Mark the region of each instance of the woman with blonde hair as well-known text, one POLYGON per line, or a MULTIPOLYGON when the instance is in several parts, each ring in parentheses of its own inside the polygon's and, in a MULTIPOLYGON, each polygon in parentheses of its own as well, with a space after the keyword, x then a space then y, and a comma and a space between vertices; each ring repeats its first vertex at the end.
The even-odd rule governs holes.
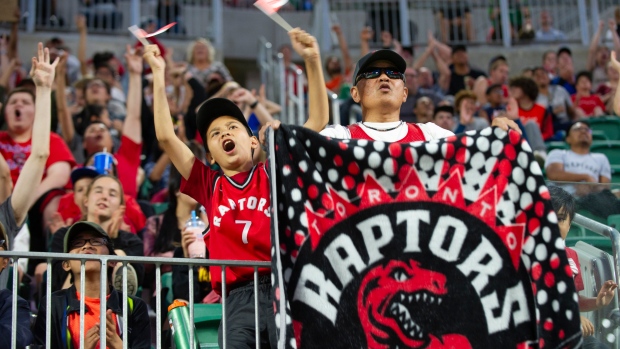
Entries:
POLYGON ((215 50, 210 41, 204 38, 198 38, 188 46, 187 55, 187 59, 189 63, 188 70, 192 75, 195 78, 204 86, 206 86, 206 79, 214 71, 220 72, 227 82, 232 80, 230 73, 223 63, 215 60, 215 50))

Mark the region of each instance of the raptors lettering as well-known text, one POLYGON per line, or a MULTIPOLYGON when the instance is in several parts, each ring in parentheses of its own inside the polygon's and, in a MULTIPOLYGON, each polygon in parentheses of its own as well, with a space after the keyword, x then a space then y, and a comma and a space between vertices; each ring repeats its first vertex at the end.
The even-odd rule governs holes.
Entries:
POLYGON ((213 220, 213 224, 218 227, 219 227, 222 219, 225 214, 231 210, 235 211, 236 210, 240 212, 246 210, 255 210, 264 213, 266 217, 270 217, 269 207, 267 204, 267 200, 263 198, 258 198, 254 196, 250 196, 250 197, 238 199, 237 201, 231 200, 233 199, 228 199, 228 205, 220 204, 217 210, 219 211, 219 216, 214 216, 213 220))
POLYGON ((395 226, 387 215, 380 214, 367 218, 356 225, 356 230, 350 234, 360 234, 368 257, 363 258, 350 237, 345 232, 341 233, 326 246, 324 253, 337 278, 337 282, 330 280, 320 268, 311 264, 306 264, 301 271, 293 299, 304 303, 322 314, 335 325, 337 319, 341 293, 354 278, 363 274, 368 267, 384 258, 381 249, 391 243, 395 235, 396 227, 405 224, 406 239, 403 252, 408 253, 416 253, 426 249, 435 256, 455 266, 468 279, 482 301, 489 334, 509 329, 511 321, 516 326, 530 319, 525 291, 521 282, 505 290, 486 289, 494 286, 488 280, 500 272, 504 260, 489 240, 483 234, 475 247, 464 256, 462 252, 469 230, 465 222, 450 215, 439 216, 435 222, 431 222, 431 213, 427 210, 403 210, 396 212, 395 226), (420 224, 430 225, 432 229, 427 248, 420 246, 420 224))

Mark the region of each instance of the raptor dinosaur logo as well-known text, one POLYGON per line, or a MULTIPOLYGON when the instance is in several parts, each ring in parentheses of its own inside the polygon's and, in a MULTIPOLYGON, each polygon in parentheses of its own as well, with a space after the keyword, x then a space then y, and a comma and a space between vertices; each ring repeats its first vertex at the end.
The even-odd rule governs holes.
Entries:
POLYGON ((443 296, 447 294, 445 275, 421 267, 417 261, 411 259, 407 262, 390 260, 385 266, 381 265, 374 268, 363 278, 358 295, 358 312, 360 320, 366 334, 368 348, 389 348, 389 343, 385 342, 387 338, 397 339, 403 347, 412 348, 472 348, 466 337, 458 334, 447 334, 438 338, 424 328, 423 318, 417 318, 418 310, 422 307, 441 307, 443 296))

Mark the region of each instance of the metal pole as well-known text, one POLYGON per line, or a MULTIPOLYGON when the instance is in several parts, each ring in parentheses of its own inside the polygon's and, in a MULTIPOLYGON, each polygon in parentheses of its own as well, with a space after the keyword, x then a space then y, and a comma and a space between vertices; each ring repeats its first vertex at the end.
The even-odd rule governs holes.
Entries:
POLYGON ((581 40, 583 45, 588 45, 590 38, 588 26, 587 12, 585 0, 577 0, 579 16, 579 22, 581 30, 581 40))
POLYGON ((286 93, 286 71, 284 65, 283 54, 278 52, 277 57, 277 65, 278 73, 279 81, 278 79, 279 93, 279 102, 282 111, 279 119, 283 121, 287 120, 288 112, 286 106, 287 97, 286 93))
POLYGON ((156 295, 156 348, 161 349, 162 345, 161 340, 161 318, 162 314, 161 303, 161 264, 157 262, 156 267, 156 291, 155 289, 156 295))
POLYGON ((409 18, 409 12, 407 0, 399 0, 399 10, 401 26, 401 44, 404 46, 411 46, 411 34, 409 18))
POLYGON ((212 0, 212 8, 213 38, 214 44, 218 53, 220 57, 223 57, 223 9, 222 0, 212 0))
POLYGON ((509 16, 509 9, 508 0, 499 0, 500 6, 500 16, 501 22, 502 36, 503 46, 507 48, 512 46, 511 39, 512 41, 511 34, 511 28, 509 16))
POLYGON ((123 292, 122 300, 123 304, 123 318, 122 329, 123 349, 127 349, 129 340, 128 339, 128 319, 129 321, 128 312, 128 292, 127 288, 128 288, 127 282, 128 282, 127 274, 127 270, 128 264, 124 262, 122 266, 123 270, 122 274, 123 278, 122 286, 123 292))
POLYGON ((329 93, 328 91, 328 97, 331 101, 332 105, 332 124, 337 125, 341 124, 341 120, 339 106, 340 104, 338 100, 338 95, 334 93, 329 93))
POLYGON ((17 300, 18 278, 18 258, 13 261, 12 277, 13 275, 12 286, 12 303, 11 316, 13 325, 11 329, 11 348, 16 349, 17 339, 17 326, 14 324, 17 324, 17 300))
MULTIPOLYGON (((599 11, 598 0, 591 0, 590 3, 590 12, 591 10, 590 17, 591 21, 592 31, 594 33, 598 30, 599 20, 599 11)), ((603 40, 604 42, 605 38, 603 35, 603 40)))
POLYGON ((141 15, 140 6, 140 0, 131 0, 130 7, 130 19, 132 24, 139 24, 140 22, 141 15))
POLYGON ((32 33, 35 31, 36 19, 36 13, 37 15, 36 6, 36 0, 28 0, 28 14, 26 22, 26 30, 28 33, 32 33))
POLYGON ((296 77, 296 93, 297 97, 298 112, 297 110, 298 120, 297 125, 303 125, 305 120, 306 111, 305 110, 304 90, 303 87, 303 72, 300 68, 295 71, 296 77))
MULTIPOLYGON (((100 292, 99 296, 100 300, 100 348, 106 348, 106 330, 107 324, 106 320, 107 304, 107 292, 108 288, 107 281, 107 273, 108 261, 105 256, 101 256, 100 283, 100 292)), ((81 280, 81 282, 85 282, 85 280, 81 280)))
POLYGON ((194 266, 190 265, 188 269, 189 296, 189 326, 190 324, 189 333, 189 348, 195 349, 194 338, 194 302, 195 304, 194 295, 194 266))
POLYGON ((81 261, 80 274, 80 302, 80 349, 84 349, 84 343, 85 329, 84 325, 85 303, 85 265, 86 261, 81 261))

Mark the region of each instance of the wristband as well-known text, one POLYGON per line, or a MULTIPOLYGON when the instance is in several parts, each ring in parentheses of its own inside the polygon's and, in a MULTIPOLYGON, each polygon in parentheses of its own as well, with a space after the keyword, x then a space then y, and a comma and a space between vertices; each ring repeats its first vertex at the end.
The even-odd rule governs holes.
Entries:
POLYGON ((257 100, 256 100, 251 104, 248 106, 252 109, 256 108, 257 104, 258 106, 259 101, 257 100))

